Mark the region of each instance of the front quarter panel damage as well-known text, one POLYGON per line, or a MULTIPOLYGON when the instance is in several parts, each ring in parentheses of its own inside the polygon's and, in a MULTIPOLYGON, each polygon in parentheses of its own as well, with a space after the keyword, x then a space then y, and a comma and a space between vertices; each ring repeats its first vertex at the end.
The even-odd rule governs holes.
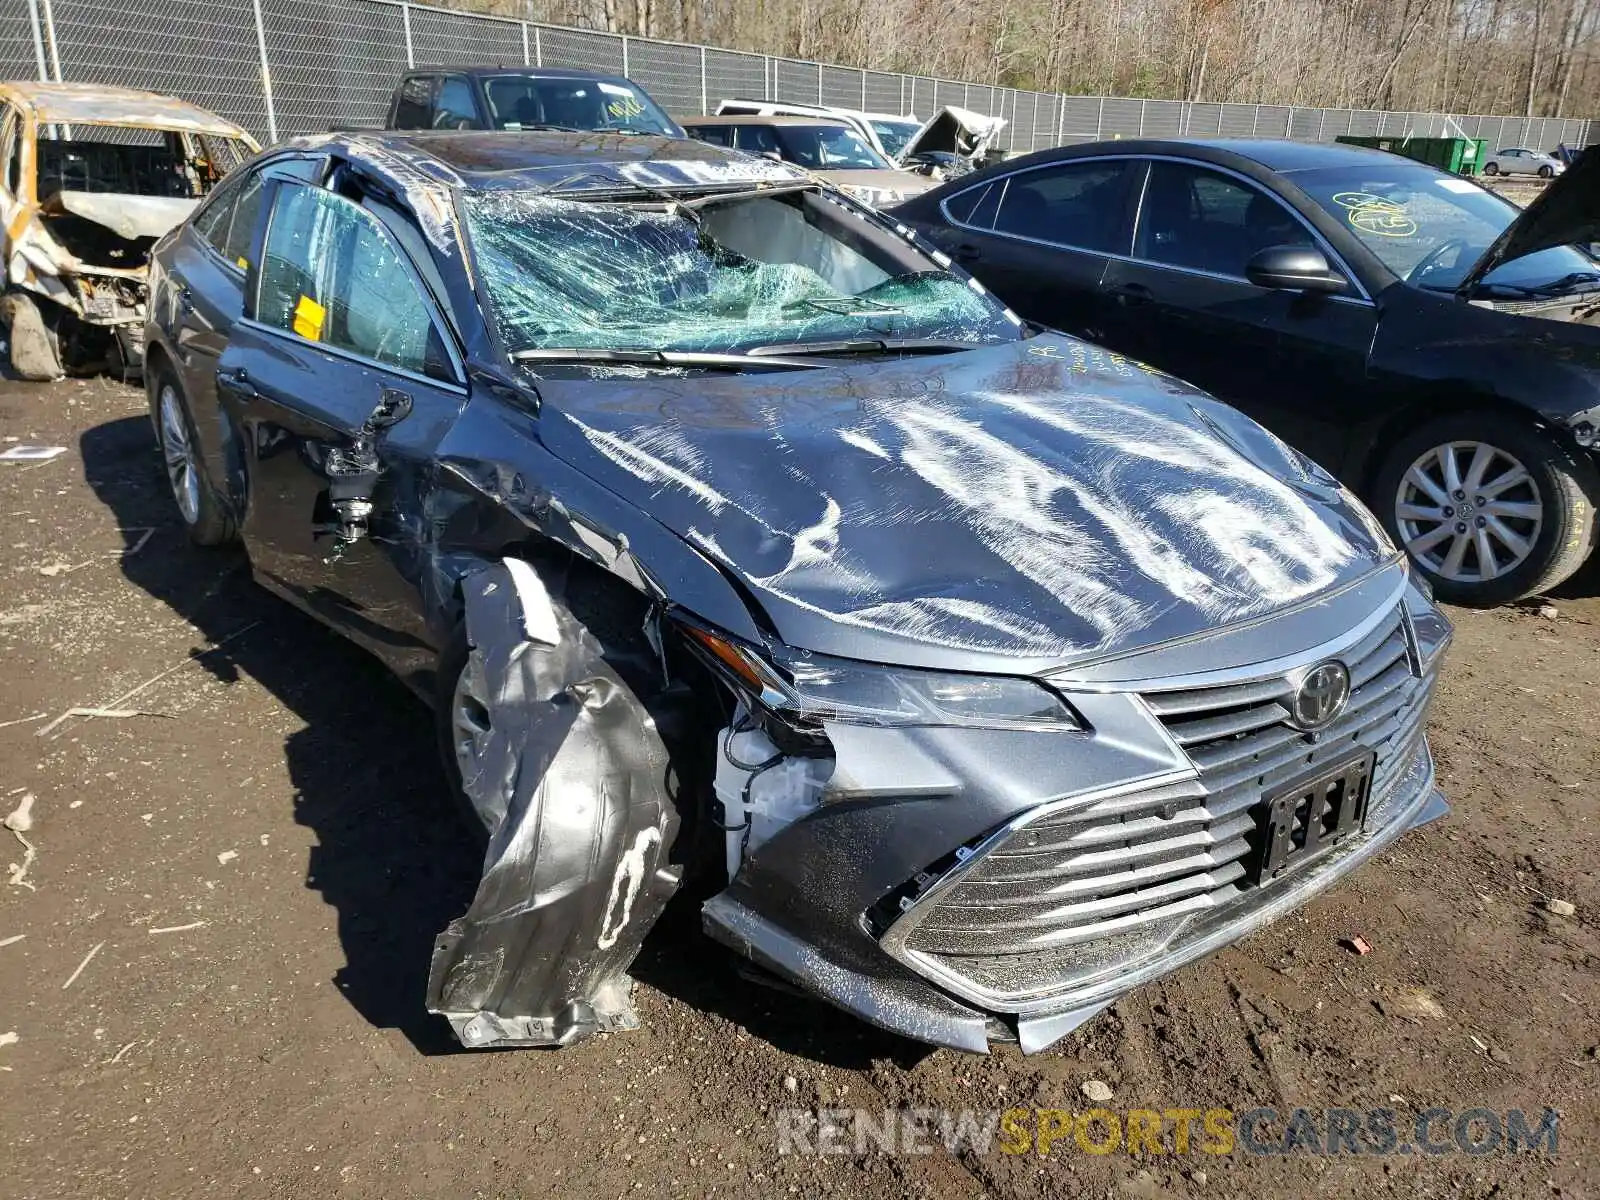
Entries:
POLYGON ((661 730, 674 699, 631 638, 590 632, 606 623, 575 617, 560 573, 539 571, 537 587, 526 586, 534 568, 519 562, 514 569, 498 563, 463 580, 468 639, 482 680, 490 728, 462 782, 466 795, 491 833, 482 878, 471 907, 436 940, 428 987, 428 1008, 445 1016, 465 1046, 565 1045, 597 1032, 637 1027, 626 970, 679 882, 679 871, 668 862, 678 828, 672 764, 661 730))

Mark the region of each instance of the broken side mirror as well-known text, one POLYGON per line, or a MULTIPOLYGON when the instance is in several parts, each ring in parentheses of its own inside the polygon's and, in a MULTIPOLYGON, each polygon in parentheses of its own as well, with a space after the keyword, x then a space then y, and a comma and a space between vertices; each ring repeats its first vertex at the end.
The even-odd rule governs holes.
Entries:
POLYGON ((373 498, 381 472, 381 464, 376 451, 376 443, 382 432, 407 416, 412 410, 413 401, 410 393, 388 386, 382 388, 378 403, 348 447, 330 447, 324 457, 323 470, 329 481, 328 502, 335 516, 333 530, 335 542, 328 561, 335 562, 357 541, 367 536, 374 507, 373 498))

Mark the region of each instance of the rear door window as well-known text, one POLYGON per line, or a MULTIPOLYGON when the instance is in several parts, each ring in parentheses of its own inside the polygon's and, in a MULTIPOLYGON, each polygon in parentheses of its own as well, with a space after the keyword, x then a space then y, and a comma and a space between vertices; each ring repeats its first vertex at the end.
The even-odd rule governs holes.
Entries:
POLYGON ((248 176, 229 180, 219 188, 215 197, 194 220, 195 231, 221 256, 232 266, 240 270, 247 270, 252 237, 260 210, 262 187, 260 172, 253 172, 248 176))
POLYGON ((944 203, 946 215, 955 223, 982 230, 991 228, 998 210, 999 200, 1005 189, 1006 180, 999 179, 982 186, 973 188, 958 194, 944 203))
POLYGON ((402 81, 392 126, 397 129, 418 129, 429 128, 434 80, 432 76, 414 76, 402 81))
POLYGON ((260 213, 263 191, 261 177, 258 172, 252 174, 244 183, 231 207, 232 211, 226 238, 222 247, 223 256, 241 270, 248 270, 254 234, 260 213))
POLYGON ((1102 253, 1126 253, 1128 246, 1127 180, 1130 172, 1130 160, 1081 160, 1011 175, 992 226, 995 231, 1102 253))
POLYGON ((727 126, 702 126, 689 129, 692 136, 700 140, 713 144, 726 147, 732 145, 732 129, 727 126))
POLYGON ((220 254, 225 254, 229 227, 239 191, 244 180, 228 180, 217 188, 213 196, 193 220, 193 228, 208 244, 220 254))
POLYGON ((392 367, 437 378, 452 379, 442 339, 402 252, 374 216, 347 200, 320 188, 284 185, 279 189, 265 247, 256 307, 257 320, 302 339, 332 347, 392 367))

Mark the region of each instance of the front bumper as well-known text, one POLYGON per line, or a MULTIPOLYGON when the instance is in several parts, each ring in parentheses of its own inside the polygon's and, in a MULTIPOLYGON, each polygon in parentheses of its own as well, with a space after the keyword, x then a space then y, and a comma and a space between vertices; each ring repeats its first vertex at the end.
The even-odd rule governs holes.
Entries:
MULTIPOLYGON (((981 1052, 993 1041, 1017 1039, 1028 1053, 1043 1049, 1124 993, 1252 932, 1298 906, 1445 809, 1422 730, 1449 625, 1401 576, 1346 596, 1345 610, 1382 595, 1337 636, 1241 670, 1204 669, 1141 679, 1138 661, 1118 664, 1119 680, 1058 681, 1095 732, 1089 735, 829 727, 838 757, 829 803, 753 853, 731 886, 703 909, 708 932, 766 967, 879 1026, 919 1039, 981 1052), (1370 798, 1362 827, 1276 881, 1254 885, 1244 867, 1259 801, 1285 782, 1364 750, 1377 756, 1370 798), (1345 715, 1314 739, 1275 719, 1274 706, 1305 666, 1328 658, 1348 660, 1354 685, 1345 715)), ((1256 632, 1274 652, 1290 622, 1267 622, 1256 632)), ((1202 665, 1203 654, 1191 645, 1181 653, 1186 666, 1202 665)), ((1231 634, 1217 650, 1237 654, 1241 639, 1231 634)), ((1176 660, 1169 649, 1150 663, 1165 666, 1176 660)))

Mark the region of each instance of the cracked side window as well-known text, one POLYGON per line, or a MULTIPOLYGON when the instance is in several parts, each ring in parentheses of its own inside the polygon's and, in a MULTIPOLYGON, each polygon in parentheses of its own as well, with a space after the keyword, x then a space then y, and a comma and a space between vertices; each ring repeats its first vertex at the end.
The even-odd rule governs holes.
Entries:
POLYGON ((232 217, 222 250, 225 257, 242 270, 248 269, 253 237, 259 215, 262 198, 262 184, 260 174, 256 173, 246 180, 232 207, 232 217))
POLYGON ((399 249, 374 218, 351 202, 317 187, 284 186, 279 190, 266 243, 256 310, 259 320, 297 336, 411 372, 448 378, 442 344, 428 309, 399 249))

